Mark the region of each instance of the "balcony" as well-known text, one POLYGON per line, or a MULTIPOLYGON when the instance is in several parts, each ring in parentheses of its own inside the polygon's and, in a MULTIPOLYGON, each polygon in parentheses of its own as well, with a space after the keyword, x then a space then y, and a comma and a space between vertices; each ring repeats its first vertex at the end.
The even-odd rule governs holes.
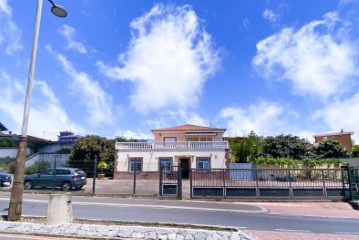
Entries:
POLYGON ((228 141, 185 141, 181 142, 116 142, 116 150, 131 149, 147 149, 151 150, 156 149, 191 149, 228 149, 228 141))

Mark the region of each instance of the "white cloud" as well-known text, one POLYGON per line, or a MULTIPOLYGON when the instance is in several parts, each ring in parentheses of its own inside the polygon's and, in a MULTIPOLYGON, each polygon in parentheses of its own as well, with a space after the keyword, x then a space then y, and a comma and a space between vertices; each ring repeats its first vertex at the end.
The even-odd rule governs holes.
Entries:
POLYGON ((344 27, 348 25, 339 19, 337 13, 327 13, 322 20, 313 21, 305 25, 297 31, 292 28, 284 28, 280 32, 269 37, 261 41, 257 44, 257 54, 253 60, 253 64, 258 73, 269 79, 280 80, 287 80, 293 84, 293 90, 296 94, 316 96, 324 100, 326 100, 333 95, 343 93, 349 90, 353 83, 354 78, 358 76, 358 68, 355 63, 356 56, 356 45, 338 35, 343 29, 337 26, 342 22, 344 27))
POLYGON ((291 111, 284 109, 284 107, 276 103, 272 103, 267 101, 262 100, 255 104, 249 106, 248 109, 245 109, 237 107, 229 107, 223 108, 220 112, 219 117, 227 120, 228 121, 226 134, 230 136, 236 135, 237 136, 241 136, 249 134, 252 130, 258 135, 263 136, 276 135, 281 134, 290 133, 289 129, 293 127, 289 125, 286 119, 293 114, 291 111))
POLYGON ((278 16, 278 15, 273 12, 273 11, 269 9, 265 9, 265 10, 262 15, 263 18, 270 21, 271 22, 275 22, 277 20, 278 16))
POLYGON ((131 130, 120 130, 116 131, 114 136, 113 136, 110 138, 121 137, 128 139, 153 139, 153 134, 151 133, 146 134, 146 133, 130 131, 131 130))
POLYGON ((4 12, 5 14, 10 16, 12 14, 12 10, 11 9, 7 3, 7 0, 0 0, 0 12, 4 12))
MULTIPOLYGON (((35 81, 33 88, 35 93, 39 92, 39 94, 34 94, 31 103, 28 126, 28 134, 53 140, 57 140, 58 133, 62 130, 71 129, 77 132, 83 132, 82 128, 70 122, 65 111, 62 107, 51 88, 44 81, 35 81)), ((2 101, 0 101, 0 112, 2 116, 6 116, 13 121, 6 125, 14 133, 21 134, 21 130, 23 115, 24 103, 26 88, 25 83, 19 81, 13 78, 4 71, 0 71, 0 83, 2 87, 0 89, 0 94, 2 97, 2 101)))
POLYGON ((359 93, 356 93, 355 95, 349 98, 342 100, 336 100, 332 102, 326 106, 322 109, 317 111, 312 115, 314 120, 320 119, 327 125, 328 131, 339 132, 342 128, 346 131, 354 131, 355 133, 353 136, 357 145, 359 142, 359 116, 358 112, 359 106, 359 93))
POLYGON ((65 38, 67 42, 66 50, 67 49, 72 49, 82 54, 87 54, 87 48, 80 42, 74 40, 74 36, 76 35, 76 31, 74 28, 64 24, 59 31, 65 38))
POLYGON ((66 57, 59 53, 53 51, 50 46, 45 46, 55 57, 59 61, 63 68, 63 69, 73 80, 69 86, 73 93, 80 97, 80 101, 85 105, 89 118, 88 120, 90 125, 107 124, 113 124, 116 117, 112 111, 112 97, 107 94, 105 90, 101 87, 98 81, 94 80, 87 74, 83 72, 79 72, 75 69, 70 61, 66 57))
POLYGON ((12 55, 17 52, 23 49, 23 46, 21 42, 21 32, 15 23, 12 19, 12 10, 8 4, 7 5, 7 0, 0 0, 0 26, 1 24, 0 33, 0 47, 4 47, 4 52, 8 55, 12 55))
POLYGON ((207 124, 206 122, 202 117, 197 114, 193 112, 180 111, 176 111, 166 110, 168 111, 163 111, 158 113, 156 118, 154 119, 149 119, 145 121, 147 126, 151 128, 152 129, 164 128, 165 127, 181 125, 186 124, 191 124, 195 125, 206 126, 207 124))
POLYGON ((219 62, 218 52, 214 48, 211 36, 203 29, 203 24, 191 7, 187 5, 181 7, 167 6, 160 4, 152 8, 151 11, 131 22, 131 26, 133 34, 129 47, 126 53, 120 55, 119 61, 121 66, 111 67, 102 62, 98 62, 98 67, 103 74, 111 78, 125 81, 129 81, 133 84, 134 88, 130 98, 132 107, 136 110, 143 113, 170 107, 175 108, 185 109, 196 105, 202 92, 203 85, 207 78, 217 70, 219 62))

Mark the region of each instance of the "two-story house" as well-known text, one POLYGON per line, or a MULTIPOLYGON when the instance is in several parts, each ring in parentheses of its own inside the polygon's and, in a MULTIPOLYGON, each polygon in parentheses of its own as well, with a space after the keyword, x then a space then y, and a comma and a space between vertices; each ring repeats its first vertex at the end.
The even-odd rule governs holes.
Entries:
POLYGON ((315 143, 319 143, 324 141, 327 140, 332 140, 337 141, 342 145, 349 151, 352 149, 353 145, 351 137, 354 133, 353 131, 346 132, 342 130, 340 132, 336 132, 319 134, 314 135, 315 141, 315 143))
POLYGON ((144 142, 116 142, 116 153, 114 179, 132 179, 136 168, 136 177, 140 179, 158 179, 160 169, 169 169, 173 166, 180 166, 182 169, 182 178, 189 178, 189 172, 191 168, 203 169, 220 168, 226 168, 228 163, 228 141, 223 141, 223 135, 226 129, 221 128, 198 126, 186 124, 186 125, 151 130, 154 136, 154 141, 144 142))

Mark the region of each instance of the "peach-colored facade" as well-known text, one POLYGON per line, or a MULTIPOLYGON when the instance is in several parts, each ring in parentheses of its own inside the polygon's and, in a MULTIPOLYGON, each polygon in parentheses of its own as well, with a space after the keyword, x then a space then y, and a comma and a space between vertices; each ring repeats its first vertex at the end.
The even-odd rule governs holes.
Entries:
POLYGON ((354 133, 355 132, 348 132, 340 131, 342 132, 334 133, 330 133, 320 134, 314 135, 315 141, 315 143, 319 143, 322 142, 326 140, 332 140, 337 141, 341 144, 349 151, 351 150, 353 145, 351 137, 354 133))
POLYGON ((116 159, 114 179, 124 179, 133 178, 133 171, 137 160, 138 178, 157 179, 159 176, 159 171, 161 166, 181 166, 184 172, 183 177, 188 178, 189 170, 193 168, 226 168, 228 161, 228 142, 223 140, 223 135, 226 129, 191 125, 182 125, 177 127, 158 129, 152 130, 154 137, 154 141, 150 142, 134 142, 116 143, 116 159))

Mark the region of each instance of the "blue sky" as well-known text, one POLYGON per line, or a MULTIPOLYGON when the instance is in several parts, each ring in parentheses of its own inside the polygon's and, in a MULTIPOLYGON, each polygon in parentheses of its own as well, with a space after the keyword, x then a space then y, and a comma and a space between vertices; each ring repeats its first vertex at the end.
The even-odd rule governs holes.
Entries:
MULTIPOLYGON (((117 136, 140 138, 152 138, 151 129, 189 124, 227 128, 227 136, 243 136, 254 130, 256 134, 263 136, 286 134, 299 135, 313 142, 312 134, 344 130, 356 132, 353 137, 358 144, 359 128, 359 66, 359 0, 266 0, 208 0, 178 1, 122 0, 57 0, 56 3, 66 8, 68 16, 64 19, 53 16, 50 11, 51 4, 44 0, 31 105, 28 134, 55 140, 59 131, 69 130, 81 135, 94 134, 111 138, 117 136)), ((37 0, 0 0, 0 121, 12 132, 20 135, 37 0)))

